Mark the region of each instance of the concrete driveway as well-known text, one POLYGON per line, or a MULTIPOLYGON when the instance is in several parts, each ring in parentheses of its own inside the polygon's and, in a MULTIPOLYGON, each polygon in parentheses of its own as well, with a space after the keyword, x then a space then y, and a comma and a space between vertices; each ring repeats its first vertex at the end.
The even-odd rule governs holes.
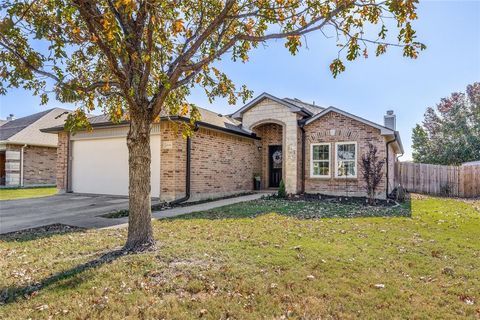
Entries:
POLYGON ((0 234, 31 228, 58 223, 74 226, 89 228, 95 227, 95 228, 112 226, 126 222, 121 219, 111 219, 100 217, 102 215, 114 211, 128 208, 128 198, 102 195, 68 194, 61 194, 47 197, 15 200, 0 201, 0 234))

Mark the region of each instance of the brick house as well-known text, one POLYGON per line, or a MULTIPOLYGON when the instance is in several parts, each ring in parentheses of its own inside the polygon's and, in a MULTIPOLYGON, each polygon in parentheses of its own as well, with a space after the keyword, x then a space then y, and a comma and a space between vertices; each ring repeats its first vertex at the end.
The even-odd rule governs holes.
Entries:
MULTIPOLYGON (((188 119, 180 117, 162 117, 160 122, 153 125, 151 131, 151 149, 152 155, 151 170, 152 196, 168 201, 217 197, 253 190, 253 176, 260 176, 262 189, 276 188, 282 179, 285 183, 287 192, 293 194, 304 192, 335 195, 366 196, 364 182, 360 172, 360 160, 370 142, 377 146, 381 159, 388 159, 377 197, 383 198, 394 189, 394 165, 397 155, 404 153, 399 134, 395 129, 395 117, 391 111, 385 117, 385 126, 374 123, 333 107, 324 108, 294 99, 280 99, 264 92, 233 114, 226 117, 201 108, 202 120, 196 123, 196 132, 190 139, 184 139, 177 124, 188 119)), ((94 131, 69 134, 60 127, 47 128, 42 131, 58 134, 57 186, 60 190, 73 192, 124 195, 128 195, 128 155, 126 141, 128 122, 112 124, 105 115, 90 119, 94 131)))
POLYGON ((61 108, 54 108, 48 110, 17 119, 13 119, 13 114, 9 117, 8 121, 4 121, 0 126, 0 185, 4 187, 11 187, 55 185, 56 181, 57 146, 58 142, 57 136, 41 132, 41 128, 63 124, 69 111, 61 108))

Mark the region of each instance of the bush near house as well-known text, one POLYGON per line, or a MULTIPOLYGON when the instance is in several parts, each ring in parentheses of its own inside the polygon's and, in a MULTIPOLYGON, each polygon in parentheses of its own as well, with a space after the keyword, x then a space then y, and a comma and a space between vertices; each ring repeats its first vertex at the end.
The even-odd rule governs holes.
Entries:
POLYGON ((154 232, 158 240, 157 251, 135 255, 117 255, 110 253, 125 243, 126 229, 117 229, 50 234, 34 237, 0 238, 0 266, 0 319, 89 318, 102 319, 141 318, 192 319, 198 318, 215 319, 304 318, 371 319, 375 318, 474 319, 479 316, 480 290, 480 244, 477 240, 480 227, 479 201, 465 202, 458 200, 423 197, 411 199, 411 217, 300 219, 293 214, 284 216, 268 212, 280 210, 266 206, 260 209, 257 203, 238 205, 216 209, 217 213, 225 212, 231 217, 236 210, 241 217, 217 220, 202 219, 204 212, 186 219, 180 218, 154 222, 154 232), (268 213, 251 218, 242 218, 242 210, 268 213))

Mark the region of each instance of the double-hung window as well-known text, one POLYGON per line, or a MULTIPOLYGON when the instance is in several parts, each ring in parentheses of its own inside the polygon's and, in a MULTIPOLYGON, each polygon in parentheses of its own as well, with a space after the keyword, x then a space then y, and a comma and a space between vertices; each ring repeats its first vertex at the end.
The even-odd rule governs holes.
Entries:
POLYGON ((337 142, 335 146, 336 146, 336 161, 335 176, 341 178, 357 178, 357 142, 337 142))
POLYGON ((311 145, 311 177, 330 177, 330 143, 317 143, 311 145))

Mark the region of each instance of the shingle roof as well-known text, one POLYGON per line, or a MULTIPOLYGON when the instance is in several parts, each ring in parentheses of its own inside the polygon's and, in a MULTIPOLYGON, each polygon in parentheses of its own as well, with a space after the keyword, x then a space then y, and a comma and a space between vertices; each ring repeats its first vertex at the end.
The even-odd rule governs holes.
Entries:
POLYGON ((296 98, 285 98, 281 99, 292 104, 294 104, 299 107, 305 109, 309 111, 314 115, 318 113, 319 113, 325 109, 324 107, 320 107, 320 106, 302 101, 296 98))
POLYGON ((41 132, 40 129, 46 127, 59 125, 64 123, 65 119, 62 115, 71 111, 61 108, 54 108, 47 110, 24 117, 9 121, 1 126, 0 127, 0 141, 15 143, 23 143, 37 145, 56 146, 57 142, 56 138, 41 132))
POLYGON ((1 126, 0 133, 0 141, 6 140, 13 136, 45 115, 49 113, 53 109, 50 109, 45 111, 34 114, 24 117, 9 121, 1 126))
MULTIPOLYGON (((208 126, 214 129, 215 128, 246 136, 252 136, 252 133, 245 130, 241 128, 241 123, 229 116, 219 114, 203 108, 198 108, 201 116, 200 120, 198 122, 199 125, 203 125, 208 126)), ((103 115, 94 116, 89 119, 90 124, 94 127, 106 126, 115 124, 110 120, 109 115, 101 114, 103 115)), ((172 115, 170 116, 166 116, 160 117, 164 120, 170 119, 174 120, 179 119, 184 120, 188 120, 188 116, 180 116, 172 115)), ((63 127, 59 126, 50 128, 48 128, 41 131, 48 132, 55 132, 63 130, 63 127)), ((122 121, 121 124, 125 125, 129 121, 122 121)))

